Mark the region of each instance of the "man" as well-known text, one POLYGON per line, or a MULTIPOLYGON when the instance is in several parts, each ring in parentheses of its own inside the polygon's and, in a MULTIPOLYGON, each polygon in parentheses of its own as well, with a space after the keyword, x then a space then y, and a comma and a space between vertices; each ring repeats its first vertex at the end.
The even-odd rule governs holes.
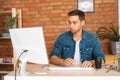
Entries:
POLYGON ((69 66, 76 65, 76 64, 83 67, 92 67, 94 65, 95 61, 96 58, 98 57, 102 57, 104 60, 104 54, 101 48, 101 45, 99 40, 97 36, 94 34, 87 31, 83 30, 83 26, 85 25, 85 16, 83 12, 79 10, 74 10, 68 13, 69 18, 68 21, 70 29, 70 31, 68 31, 64 33, 63 33, 58 37, 56 41, 52 52, 51 53, 50 58, 50 62, 57 65, 64 66, 69 66))

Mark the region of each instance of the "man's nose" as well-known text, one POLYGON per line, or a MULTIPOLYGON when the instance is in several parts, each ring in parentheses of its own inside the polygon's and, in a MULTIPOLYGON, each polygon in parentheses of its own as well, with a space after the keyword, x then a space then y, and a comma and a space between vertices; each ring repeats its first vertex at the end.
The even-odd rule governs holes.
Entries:
POLYGON ((73 28, 74 24, 72 23, 71 22, 70 27, 73 28))

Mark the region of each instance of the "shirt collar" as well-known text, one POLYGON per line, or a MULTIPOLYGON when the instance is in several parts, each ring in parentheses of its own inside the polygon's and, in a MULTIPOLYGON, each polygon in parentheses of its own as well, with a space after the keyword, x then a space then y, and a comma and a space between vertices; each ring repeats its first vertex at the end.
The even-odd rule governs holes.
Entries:
MULTIPOLYGON (((84 36, 86 31, 84 30, 82 30, 82 39, 83 37, 84 36)), ((69 33, 72 39, 74 40, 73 37, 73 35, 71 31, 69 31, 69 33)))

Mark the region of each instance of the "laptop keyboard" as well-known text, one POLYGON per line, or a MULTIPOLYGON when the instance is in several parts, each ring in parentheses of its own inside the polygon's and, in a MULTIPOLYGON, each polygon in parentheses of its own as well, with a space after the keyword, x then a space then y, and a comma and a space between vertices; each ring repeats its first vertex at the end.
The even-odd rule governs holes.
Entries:
POLYGON ((58 70, 56 71, 64 70, 65 71, 70 70, 74 70, 78 71, 79 70, 83 71, 88 70, 86 71, 90 70, 94 70, 94 68, 92 67, 86 67, 88 68, 82 67, 49 67, 49 70, 58 70))

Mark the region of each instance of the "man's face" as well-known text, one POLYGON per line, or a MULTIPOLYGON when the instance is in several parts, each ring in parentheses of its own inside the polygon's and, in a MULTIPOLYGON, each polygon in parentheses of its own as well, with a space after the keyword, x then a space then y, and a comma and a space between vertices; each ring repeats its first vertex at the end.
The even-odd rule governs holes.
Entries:
POLYGON ((84 20, 80 21, 79 16, 75 15, 76 16, 69 16, 68 22, 69 24, 70 29, 73 34, 77 34, 80 30, 81 31, 84 24, 84 20))

